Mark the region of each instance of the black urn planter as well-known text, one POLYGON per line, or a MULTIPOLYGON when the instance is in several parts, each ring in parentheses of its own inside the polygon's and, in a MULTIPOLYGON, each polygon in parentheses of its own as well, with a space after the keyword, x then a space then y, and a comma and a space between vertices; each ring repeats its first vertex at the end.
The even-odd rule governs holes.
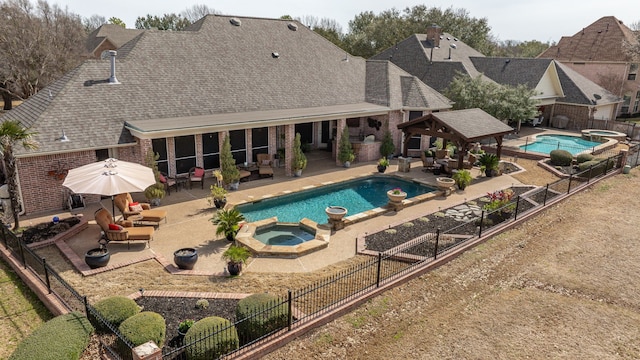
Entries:
POLYGON ((107 248, 103 247, 99 248, 89 249, 85 255, 85 263, 92 269, 94 269, 107 266, 110 259, 110 254, 107 248))
POLYGON ((192 270, 198 258, 197 250, 193 248, 182 248, 174 252, 174 261, 178 268, 188 270, 192 270))
POLYGON ((223 209, 227 202, 226 198, 222 198, 224 199, 214 199, 214 204, 217 209, 223 209))
POLYGON ((377 169, 379 173, 383 173, 385 172, 387 167, 385 166, 379 165, 378 164, 377 169))
POLYGON ((231 276, 235 276, 239 275, 242 270, 242 262, 233 262, 229 261, 227 265, 227 268, 231 276))

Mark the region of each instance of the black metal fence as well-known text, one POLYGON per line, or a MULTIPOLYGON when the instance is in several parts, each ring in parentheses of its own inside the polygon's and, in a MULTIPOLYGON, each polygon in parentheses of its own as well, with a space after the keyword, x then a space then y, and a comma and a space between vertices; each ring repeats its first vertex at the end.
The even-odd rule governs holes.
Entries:
MULTIPOLYGON (((243 354, 268 341, 273 340, 300 324, 313 320, 354 300, 363 298, 379 287, 422 268, 447 253, 455 250, 461 246, 550 203, 559 197, 567 195, 587 185, 595 179, 614 171, 623 154, 617 154, 569 177, 523 193, 500 208, 492 211, 483 211, 478 218, 462 223, 454 228, 440 231, 409 240, 402 245, 378 255, 303 288, 291 291, 232 324, 216 326, 196 335, 187 334, 182 345, 163 352, 164 359, 184 359, 197 355, 213 358, 224 356, 232 357, 243 354)), ((39 257, 3 226, 2 241, 22 262, 26 268, 35 273, 51 292, 55 292, 70 310, 83 311, 98 330, 103 350, 116 359, 131 359, 133 345, 121 336, 117 329, 109 323, 79 294, 39 257)), ((635 147, 632 153, 635 157, 634 164, 638 163, 639 148, 635 147)))

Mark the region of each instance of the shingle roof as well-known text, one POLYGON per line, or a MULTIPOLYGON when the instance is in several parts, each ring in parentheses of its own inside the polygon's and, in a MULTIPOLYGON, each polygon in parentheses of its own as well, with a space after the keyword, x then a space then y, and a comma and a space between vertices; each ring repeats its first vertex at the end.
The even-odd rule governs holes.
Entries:
POLYGON ((127 29, 115 24, 104 24, 88 35, 86 46, 87 50, 91 53, 104 41, 108 39, 117 49, 134 38, 145 30, 139 29, 127 29))
POLYGON ((627 61, 629 56, 624 53, 622 44, 624 40, 633 43, 638 43, 632 31, 619 20, 612 16, 607 16, 599 19, 572 36, 563 36, 560 40, 557 45, 551 47, 537 57, 542 58, 552 58, 561 61, 627 61))
POLYGON ((622 99, 591 81, 562 63, 554 61, 565 94, 564 98, 558 99, 558 102, 587 105, 603 105, 621 102, 622 99))
POLYGON ((434 117, 438 119, 440 122, 460 135, 467 141, 472 141, 476 139, 481 139, 493 135, 507 134, 513 131, 513 128, 480 109, 475 108, 473 109, 468 109, 455 111, 434 113, 434 117))
POLYGON ((14 118, 32 126, 40 145, 38 152, 53 152, 105 147, 131 142, 132 138, 123 126, 127 122, 200 116, 360 104, 365 101, 365 81, 366 61, 361 58, 349 56, 345 62, 345 52, 298 22, 296 32, 287 27, 293 21, 253 18, 241 18, 241 26, 234 26, 227 16, 208 15, 199 24, 198 31, 169 31, 147 30, 118 50, 116 76, 120 84, 105 83, 109 76, 109 60, 88 60, 49 87, 3 116, 0 120, 14 118), (61 128, 72 141, 66 142, 54 141, 61 133, 61 128))
POLYGON ((538 84, 547 70, 551 61, 550 59, 516 58, 486 57, 471 57, 470 59, 477 70, 489 78, 500 84, 513 86, 524 85, 533 90, 538 84))

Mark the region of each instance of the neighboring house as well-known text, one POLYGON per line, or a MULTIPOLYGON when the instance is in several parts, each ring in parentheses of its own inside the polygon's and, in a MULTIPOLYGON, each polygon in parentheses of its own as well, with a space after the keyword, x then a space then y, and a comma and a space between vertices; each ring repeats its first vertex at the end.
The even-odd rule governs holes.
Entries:
MULTIPOLYGON (((359 160, 366 161, 379 159, 379 142, 388 128, 391 132, 399 152, 403 134, 396 126, 414 116, 450 109, 450 101, 414 77, 387 61, 368 61, 350 55, 296 21, 208 15, 183 31, 146 30, 113 52, 111 58, 87 60, 20 106, 0 117, 0 121, 14 119, 35 131, 40 147, 35 151, 17 152, 19 180, 25 211, 29 213, 61 209, 69 193, 61 186, 66 170, 109 157, 142 163, 147 150, 159 153, 158 167, 171 175, 186 174, 191 167, 200 166, 208 170, 219 168, 220 149, 225 136, 230 136, 233 155, 237 163, 254 161, 259 153, 277 154, 281 148, 286 150, 280 161, 290 176, 291 149, 295 133, 299 132, 313 150, 337 144, 344 128, 348 126, 351 140, 362 141, 365 136, 374 135, 376 143, 362 145, 359 160)), ((89 196, 87 202, 98 201, 98 196, 89 196)))
POLYGON ((145 30, 139 29, 127 29, 119 25, 111 24, 104 24, 89 34, 86 43, 86 48, 91 57, 96 58, 100 58, 103 52, 110 50, 116 50, 126 43, 128 42, 145 30))
POLYGON ((563 36, 557 45, 550 47, 537 58, 550 58, 560 62, 623 99, 623 102, 618 114, 624 116, 640 113, 640 88, 639 63, 633 61, 624 51, 624 41, 634 44, 638 42, 634 32, 613 16, 603 17, 571 36, 563 36))
POLYGON ((440 34, 440 28, 436 26, 428 27, 426 34, 415 34, 373 57, 373 59, 388 60, 417 77, 429 86, 440 92, 445 92, 457 73, 467 74, 473 77, 482 76, 484 80, 511 86, 522 84, 535 91, 534 97, 539 103, 539 111, 547 121, 557 115, 564 115, 570 118, 568 128, 579 129, 591 126, 593 119, 608 120, 615 118, 616 106, 621 101, 618 97, 567 67, 551 59, 503 58, 486 57, 448 33, 440 34))

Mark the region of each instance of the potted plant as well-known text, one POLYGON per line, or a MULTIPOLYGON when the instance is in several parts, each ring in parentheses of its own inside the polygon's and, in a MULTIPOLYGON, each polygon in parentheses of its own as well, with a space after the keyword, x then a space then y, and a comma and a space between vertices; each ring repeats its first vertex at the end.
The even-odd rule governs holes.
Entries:
POLYGON ((380 146, 380 153, 382 157, 389 159, 391 159, 391 157, 395 151, 395 146, 392 139, 390 131, 387 130, 384 135, 380 146))
POLYGON ((386 157, 382 157, 378 162, 377 168, 378 172, 383 173, 385 172, 387 167, 389 166, 389 162, 387 158, 386 157))
POLYGON ((156 183, 146 188, 144 192, 145 196, 151 205, 156 206, 160 206, 160 199, 164 198, 165 194, 165 188, 164 184, 160 180, 160 173, 157 165, 157 161, 159 158, 159 153, 154 153, 151 151, 147 151, 145 158, 146 165, 152 169, 156 182, 156 183))
POLYGON ((355 156, 353 150, 352 145, 349 139, 349 129, 345 126, 343 130, 343 133, 340 139, 338 154, 338 160, 343 163, 345 167, 350 167, 350 163, 354 160, 355 156))
POLYGON ((196 320, 191 319, 187 319, 179 323, 178 330, 178 332, 180 336, 184 337, 189 329, 194 325, 195 321, 196 320))
POLYGON ((301 137, 300 133, 296 133, 292 149, 293 158, 292 161, 292 170, 296 176, 301 176, 302 171, 306 168, 307 164, 307 160, 304 154, 301 149, 301 137))
POLYGON ((238 168, 237 168, 235 160, 232 155, 231 150, 231 146, 229 136, 225 136, 225 137, 220 155, 221 170, 221 174, 224 182, 229 188, 237 191, 240 177, 240 173, 238 168))
POLYGON ((454 173, 452 177, 456 183, 456 184, 460 190, 463 190, 471 183, 472 179, 471 173, 467 170, 465 168, 454 173))
POLYGON ((403 201, 407 196, 407 193, 405 192, 400 188, 394 188, 394 189, 387 191, 387 195, 390 202, 395 203, 399 203, 403 201))
POLYGON ((198 254, 196 248, 182 248, 174 251, 174 261, 176 265, 177 265, 179 269, 192 270, 194 266, 198 259, 198 254))
POLYGON ((108 266, 107 265, 110 259, 110 254, 108 250, 105 245, 106 245, 106 241, 101 239, 99 248, 94 248, 87 251, 85 255, 85 263, 92 269, 108 266))
POLYGON ((235 236, 240 228, 239 223, 245 220, 244 216, 235 208, 229 209, 223 209, 217 212, 210 220, 216 227, 216 235, 224 234, 228 241, 233 241, 235 236))
POLYGON ((499 159, 496 154, 488 153, 483 153, 478 160, 481 166, 484 170, 487 177, 492 177, 496 173, 498 169, 499 159))
POLYGON ((223 187, 216 185, 210 185, 210 194, 208 198, 209 205, 214 205, 217 209, 221 209, 225 206, 227 202, 226 197, 227 191, 223 187))
POLYGON ((231 245, 222 255, 222 259, 227 261, 227 268, 230 275, 235 276, 239 274, 242 270, 242 266, 251 255, 251 252, 246 248, 241 246, 231 245))

